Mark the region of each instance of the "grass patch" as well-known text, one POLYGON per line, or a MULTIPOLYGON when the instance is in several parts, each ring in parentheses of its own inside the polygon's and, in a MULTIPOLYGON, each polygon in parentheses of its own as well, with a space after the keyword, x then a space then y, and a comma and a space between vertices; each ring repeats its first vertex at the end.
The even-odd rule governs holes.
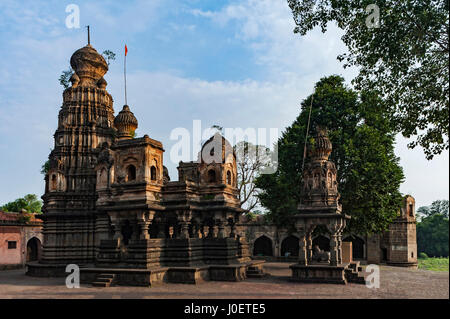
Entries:
POLYGON ((435 271, 449 271, 449 259, 448 257, 444 257, 438 258, 433 257, 431 258, 419 258, 418 261, 418 268, 421 269, 435 271))

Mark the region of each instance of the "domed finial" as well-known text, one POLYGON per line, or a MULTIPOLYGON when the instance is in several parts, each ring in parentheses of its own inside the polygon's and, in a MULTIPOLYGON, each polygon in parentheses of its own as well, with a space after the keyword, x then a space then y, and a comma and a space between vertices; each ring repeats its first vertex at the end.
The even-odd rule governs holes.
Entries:
POLYGON ((108 66, 106 61, 103 56, 96 51, 90 44, 89 44, 84 47, 74 52, 70 60, 71 66, 80 79, 79 86, 89 86, 93 87, 97 86, 97 82, 105 75, 108 70, 108 66))
POLYGON ((332 145, 330 140, 328 136, 327 129, 316 125, 315 130, 315 135, 313 136, 314 142, 308 145, 308 155, 311 160, 315 160, 324 161, 328 160, 329 156, 332 151, 332 145))
POLYGON ((114 125, 118 132, 118 139, 129 139, 133 137, 134 133, 138 126, 138 122, 136 118, 130 110, 129 105, 124 105, 123 108, 115 118, 114 121, 114 125))

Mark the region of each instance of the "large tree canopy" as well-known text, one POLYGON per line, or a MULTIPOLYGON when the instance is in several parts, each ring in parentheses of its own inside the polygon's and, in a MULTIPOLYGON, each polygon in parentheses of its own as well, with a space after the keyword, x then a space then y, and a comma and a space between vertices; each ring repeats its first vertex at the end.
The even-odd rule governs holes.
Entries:
MULTIPOLYGON (((394 153, 394 136, 391 123, 386 115, 381 101, 376 94, 369 92, 358 93, 345 86, 343 77, 331 76, 322 79, 316 84, 312 106, 311 120, 312 126, 317 125, 328 128, 333 150, 330 159, 335 162, 338 172, 339 189, 344 212, 352 216, 348 230, 360 233, 373 233, 385 230, 396 215, 401 205, 402 196, 399 191, 399 187, 404 178, 402 168, 398 165, 399 160, 394 153)), ((286 226, 290 224, 289 216, 296 213, 296 207, 299 200, 300 192, 303 151, 309 111, 312 95, 302 102, 302 109, 300 114, 291 126, 287 128, 278 141, 278 171, 270 175, 261 175, 256 181, 256 185, 261 191, 258 196, 262 205, 269 209, 268 217, 276 224, 286 226)))
POLYGON ((335 21, 344 32, 343 41, 347 46, 348 53, 340 55, 338 59, 345 62, 344 66, 357 66, 360 72, 354 81, 357 89, 376 89, 386 101, 390 111, 395 118, 396 128, 406 137, 417 137, 408 145, 413 148, 418 145, 422 146, 428 159, 448 148, 449 118, 449 2, 440 0, 357 0, 353 1, 341 0, 288 0, 296 25, 294 32, 304 35, 315 27, 320 25, 322 32, 326 31, 328 22, 335 21), (377 18, 377 7, 380 13, 377 18))

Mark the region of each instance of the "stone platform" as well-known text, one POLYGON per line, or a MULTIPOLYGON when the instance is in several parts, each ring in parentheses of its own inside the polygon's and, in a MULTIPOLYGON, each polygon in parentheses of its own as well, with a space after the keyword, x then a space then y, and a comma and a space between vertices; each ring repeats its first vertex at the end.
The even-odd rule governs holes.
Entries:
POLYGON ((365 284, 364 277, 360 274, 362 270, 358 262, 352 262, 334 266, 327 264, 316 264, 306 265, 295 264, 290 266, 292 273, 291 280, 306 283, 321 283, 344 284, 351 282, 365 284))
POLYGON ((389 261, 388 260, 387 265, 400 267, 404 267, 408 268, 417 269, 418 267, 418 263, 416 262, 395 262, 389 261))
POLYGON ((71 263, 63 264, 45 264, 37 262, 30 262, 26 264, 26 275, 34 277, 64 277, 68 275, 69 274, 64 271, 66 270, 66 266, 71 263))
POLYGON ((184 267, 158 267, 145 269, 107 268, 80 268, 80 281, 83 283, 90 283, 96 286, 100 286, 107 287, 111 285, 138 286, 152 286, 164 283, 175 283, 198 284, 207 281, 241 281, 246 279, 248 271, 250 277, 254 277, 256 273, 263 274, 263 267, 264 261, 257 260, 239 264, 219 265, 211 265, 184 267))

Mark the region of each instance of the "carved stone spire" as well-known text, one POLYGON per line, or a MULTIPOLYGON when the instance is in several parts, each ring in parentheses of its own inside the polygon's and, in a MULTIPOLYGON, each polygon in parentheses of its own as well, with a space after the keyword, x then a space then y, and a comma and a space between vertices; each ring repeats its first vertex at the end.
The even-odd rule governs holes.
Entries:
POLYGON ((326 213, 335 212, 341 213, 341 206, 338 201, 340 196, 338 192, 337 171, 334 163, 328 159, 332 151, 332 144, 328 137, 327 130, 320 127, 316 127, 316 131, 313 137, 313 142, 308 144, 307 149, 308 158, 303 173, 303 177, 301 191, 301 199, 299 207, 300 211, 322 212, 326 213))

